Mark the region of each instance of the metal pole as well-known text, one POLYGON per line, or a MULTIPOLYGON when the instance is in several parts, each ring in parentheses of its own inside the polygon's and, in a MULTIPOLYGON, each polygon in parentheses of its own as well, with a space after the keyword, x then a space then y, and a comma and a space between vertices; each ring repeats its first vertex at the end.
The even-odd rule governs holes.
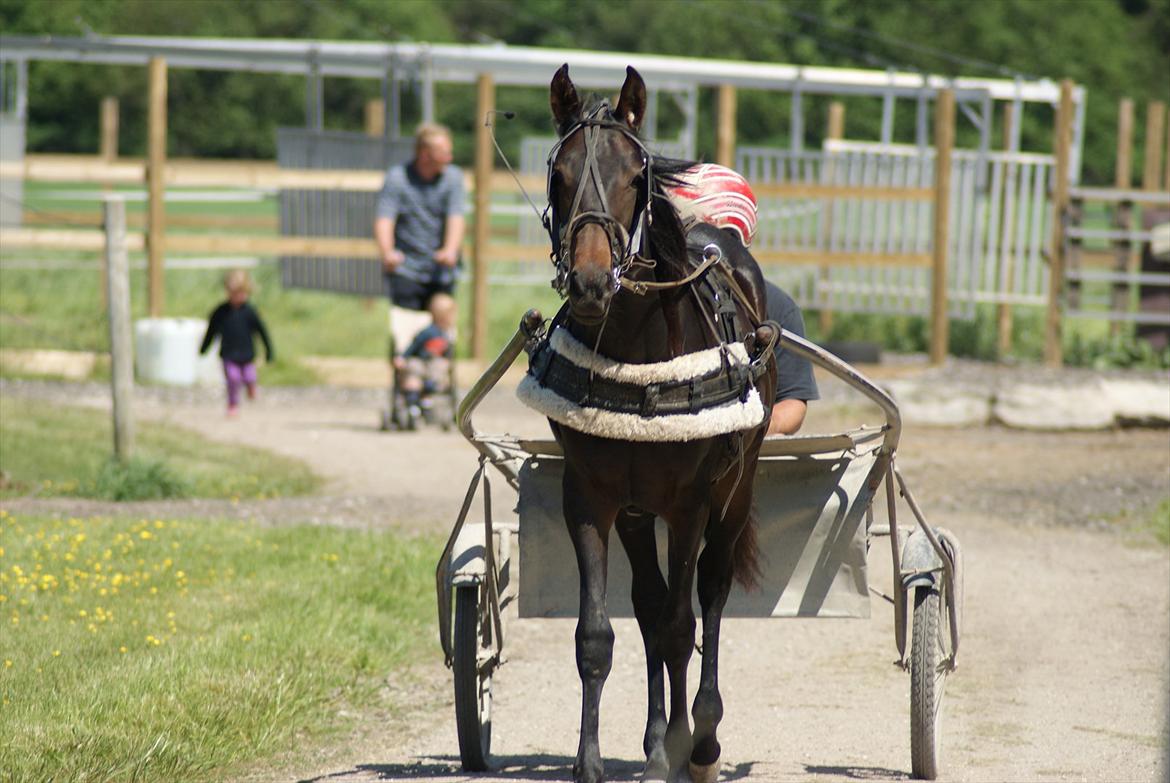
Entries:
POLYGON ((929 93, 927 88, 928 78, 924 73, 923 78, 923 87, 919 90, 916 100, 916 127, 915 140, 921 157, 929 142, 929 93))
POLYGON ((133 400, 134 394, 130 294, 128 259, 125 244, 126 227, 125 204, 122 195, 106 195, 104 205, 104 224, 106 236, 105 263, 109 271, 107 279, 107 294, 109 302, 109 334, 110 340, 114 454, 116 459, 123 462, 130 458, 134 444, 133 400))
POLYGON ((473 257, 472 346, 472 357, 478 360, 486 357, 488 317, 487 307, 488 293, 488 247, 490 236, 491 181, 493 166, 491 136, 485 122, 495 104, 494 80, 490 73, 481 73, 477 78, 477 106, 476 110, 474 174, 475 188, 475 217, 473 257))
POLYGON ((18 119, 23 123, 27 118, 28 96, 28 64, 27 60, 22 59, 16 62, 16 88, 14 111, 18 119))
POLYGON ((803 150, 803 109, 802 92, 798 82, 792 93, 790 119, 790 150, 793 156, 793 171, 798 173, 800 165, 797 157, 803 150))
POLYGON ((698 115, 698 86, 692 83, 686 94, 686 145, 685 158, 694 159, 696 155, 698 115))
MULTIPOLYGON (((895 96, 892 90, 887 88, 883 95, 880 137, 880 142, 884 145, 888 145, 892 143, 893 139, 894 117, 895 113, 895 96)), ((893 71, 888 71, 892 79, 893 71)))
POLYGON ((1063 363, 1062 332, 1062 314, 1065 274, 1064 223, 1067 211, 1070 170, 1071 131, 1074 108, 1072 99, 1073 83, 1068 79, 1061 81, 1061 92, 1056 118, 1055 139, 1054 188, 1052 196, 1053 215, 1050 260, 1050 274, 1046 323, 1045 359, 1047 366, 1060 367, 1063 363))
POLYGON ((147 237, 148 263, 148 311, 151 317, 159 317, 163 314, 165 303, 164 261, 165 257, 165 182, 167 127, 167 64, 163 58, 154 57, 149 60, 148 147, 147 182, 149 203, 148 210, 149 219, 147 237))
POLYGON ((658 140, 658 109, 659 91, 655 89, 647 89, 647 102, 643 120, 642 133, 644 138, 652 140, 658 140))
POLYGON ((1083 160, 1083 149, 1086 127, 1085 116, 1087 97, 1083 88, 1074 91, 1075 105, 1075 115, 1073 119, 1070 154, 1070 180, 1073 185, 1080 184, 1083 160))
POLYGON ((935 366, 946 361, 949 336, 947 289, 947 270, 949 235, 949 218, 952 156, 955 130, 955 98, 953 89, 948 88, 940 91, 936 99, 934 132, 936 153, 933 234, 933 264, 931 282, 930 362, 935 366))
POLYGON ((316 62, 317 54, 315 48, 310 51, 308 56, 305 87, 305 130, 314 130, 317 126, 317 120, 315 116, 316 106, 316 83, 318 76, 318 70, 316 62))
POLYGON ((435 122, 435 88, 434 67, 431 59, 428 55, 423 62, 422 118, 423 122, 430 123, 435 122))

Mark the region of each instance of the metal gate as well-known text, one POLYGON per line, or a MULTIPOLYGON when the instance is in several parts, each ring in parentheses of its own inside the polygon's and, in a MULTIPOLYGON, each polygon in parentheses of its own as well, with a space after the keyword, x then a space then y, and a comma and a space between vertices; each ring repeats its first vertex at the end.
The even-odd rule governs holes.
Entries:
MULTIPOLYGON (((355 132, 306 130, 301 128, 279 128, 277 132, 277 161, 280 168, 306 169, 384 170, 413 157, 413 139, 382 139, 355 132)), ((368 191, 281 189, 280 194, 280 233, 284 236, 371 238, 376 197, 368 191)), ((282 256, 280 260, 282 284, 289 288, 303 288, 366 296, 378 296, 384 294, 384 280, 380 263, 368 258, 301 256, 282 256)))
MULTIPOLYGON (((767 265, 765 272, 806 308, 852 312, 928 314, 929 308, 932 242, 933 201, 921 198, 896 198, 897 189, 933 189, 935 151, 931 147, 838 141, 826 143, 825 150, 794 153, 789 149, 739 148, 736 167, 755 185, 798 183, 813 185, 848 188, 850 196, 808 198, 760 197, 760 228, 752 249, 765 259, 770 251, 782 251, 787 262, 767 265), (820 258, 838 256, 861 263, 800 263, 801 252, 820 258), (887 197, 866 198, 857 188, 884 189, 887 197)), ((1024 153, 955 150, 953 154, 948 259, 948 295, 951 317, 973 318, 979 303, 1043 305, 1047 302, 1047 268, 1042 255, 1051 216, 1048 188, 1053 166, 1053 156, 1024 153)))
MULTIPOLYGON (((752 250, 764 261, 766 274, 806 308, 851 312, 925 315, 929 313, 935 152, 932 147, 830 140, 822 151, 794 151, 788 148, 740 147, 735 166, 759 191, 759 227, 752 250), (770 185, 808 185, 814 196, 763 195, 770 185), (833 196, 834 188, 848 189, 846 197, 833 196), (882 194, 867 198, 866 188, 882 194), (769 262, 768 256, 784 258, 783 262, 769 262)), ((1050 184, 1055 160, 1050 155, 972 150, 953 151, 948 259, 950 317, 972 319, 980 303, 1044 306, 1047 302, 1048 270, 1044 255, 1051 217, 1050 184)), ((547 234, 522 196, 494 209, 516 214, 518 244, 547 246, 547 234)), ((546 262, 518 261, 493 265, 493 279, 517 282, 546 282, 550 274, 546 262)), ((552 138, 525 138, 521 145, 520 172, 543 177, 552 138)), ((667 155, 681 154, 672 145, 659 143, 656 150, 667 155)), ((545 204, 544 193, 532 193, 539 207, 545 204)))

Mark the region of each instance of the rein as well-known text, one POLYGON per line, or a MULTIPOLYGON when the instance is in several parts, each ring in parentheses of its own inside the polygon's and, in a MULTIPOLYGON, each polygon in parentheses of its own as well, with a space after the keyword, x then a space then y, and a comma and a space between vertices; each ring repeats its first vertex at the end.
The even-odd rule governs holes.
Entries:
POLYGON ((557 272, 552 286, 564 295, 570 267, 572 249, 577 233, 584 225, 593 224, 600 226, 609 239, 612 272, 615 290, 620 287, 643 294, 648 289, 636 290, 626 276, 635 265, 653 268, 657 262, 647 257, 646 246, 652 218, 651 206, 653 198, 653 155, 633 132, 621 124, 604 118, 609 111, 608 103, 600 103, 589 115, 572 126, 551 149, 547 161, 546 194, 549 206, 541 218, 552 243, 552 260, 557 272), (601 130, 612 130, 622 134, 641 151, 645 189, 642 209, 634 216, 631 230, 611 215, 597 152, 601 130), (553 167, 564 143, 579 131, 583 134, 586 154, 580 178, 566 222, 559 221, 553 209, 553 167), (590 185, 596 193, 601 209, 581 212, 581 206, 586 190, 590 185), (549 211, 553 211, 553 219, 549 218, 549 211))
MULTIPOLYGON (((573 125, 554 145, 547 158, 546 198, 548 203, 543 211, 538 209, 496 139, 490 114, 484 119, 495 149, 549 236, 552 244, 550 259, 557 271, 552 286, 564 297, 567 284, 572 239, 583 225, 593 223, 600 225, 610 239, 615 288, 619 287, 638 295, 677 288, 690 284, 723 260, 722 250, 712 243, 702 249, 703 260, 691 273, 680 279, 666 282, 630 280, 626 275, 633 267, 655 268, 657 261, 647 256, 648 229, 652 225, 653 175, 653 155, 638 137, 619 123, 603 119, 602 115, 609 110, 608 104, 602 103, 586 118, 573 125), (610 214, 596 153, 597 131, 603 128, 620 132, 640 149, 643 155, 643 174, 646 185, 644 204, 636 219, 633 233, 610 214), (586 140, 586 160, 583 166, 587 176, 578 186, 570 212, 570 221, 559 229, 553 226, 551 216, 553 201, 552 166, 564 143, 578 130, 584 131, 586 140), (594 186, 602 205, 602 210, 579 212, 586 180, 594 186)), ((747 298, 737 292, 752 316, 758 319, 747 298)), ((511 112, 492 112, 510 119, 514 116, 511 112)))

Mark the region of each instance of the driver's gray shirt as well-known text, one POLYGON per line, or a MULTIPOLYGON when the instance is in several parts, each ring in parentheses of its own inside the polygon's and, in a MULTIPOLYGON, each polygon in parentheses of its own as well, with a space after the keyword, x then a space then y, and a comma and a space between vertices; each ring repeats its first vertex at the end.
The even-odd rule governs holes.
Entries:
POLYGON ((464 214, 465 202, 463 174, 457 166, 449 165, 434 180, 426 181, 419 176, 412 161, 392 167, 388 170, 384 184, 377 198, 375 214, 377 218, 389 218, 395 221, 395 248, 403 253, 406 259, 396 273, 424 282, 429 282, 437 278, 442 271, 432 255, 442 246, 447 216, 464 214))

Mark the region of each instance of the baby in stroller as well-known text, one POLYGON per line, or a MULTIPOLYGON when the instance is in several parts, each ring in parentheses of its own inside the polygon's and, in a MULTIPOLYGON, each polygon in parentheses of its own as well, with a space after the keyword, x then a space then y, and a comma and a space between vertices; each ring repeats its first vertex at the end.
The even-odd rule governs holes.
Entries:
POLYGON ((437 421, 446 428, 453 419, 452 393, 453 385, 451 380, 456 306, 455 301, 450 295, 439 293, 432 296, 428 304, 431 322, 417 333, 403 351, 394 357, 396 384, 405 408, 402 424, 408 429, 414 429, 420 417, 429 423, 437 421))

